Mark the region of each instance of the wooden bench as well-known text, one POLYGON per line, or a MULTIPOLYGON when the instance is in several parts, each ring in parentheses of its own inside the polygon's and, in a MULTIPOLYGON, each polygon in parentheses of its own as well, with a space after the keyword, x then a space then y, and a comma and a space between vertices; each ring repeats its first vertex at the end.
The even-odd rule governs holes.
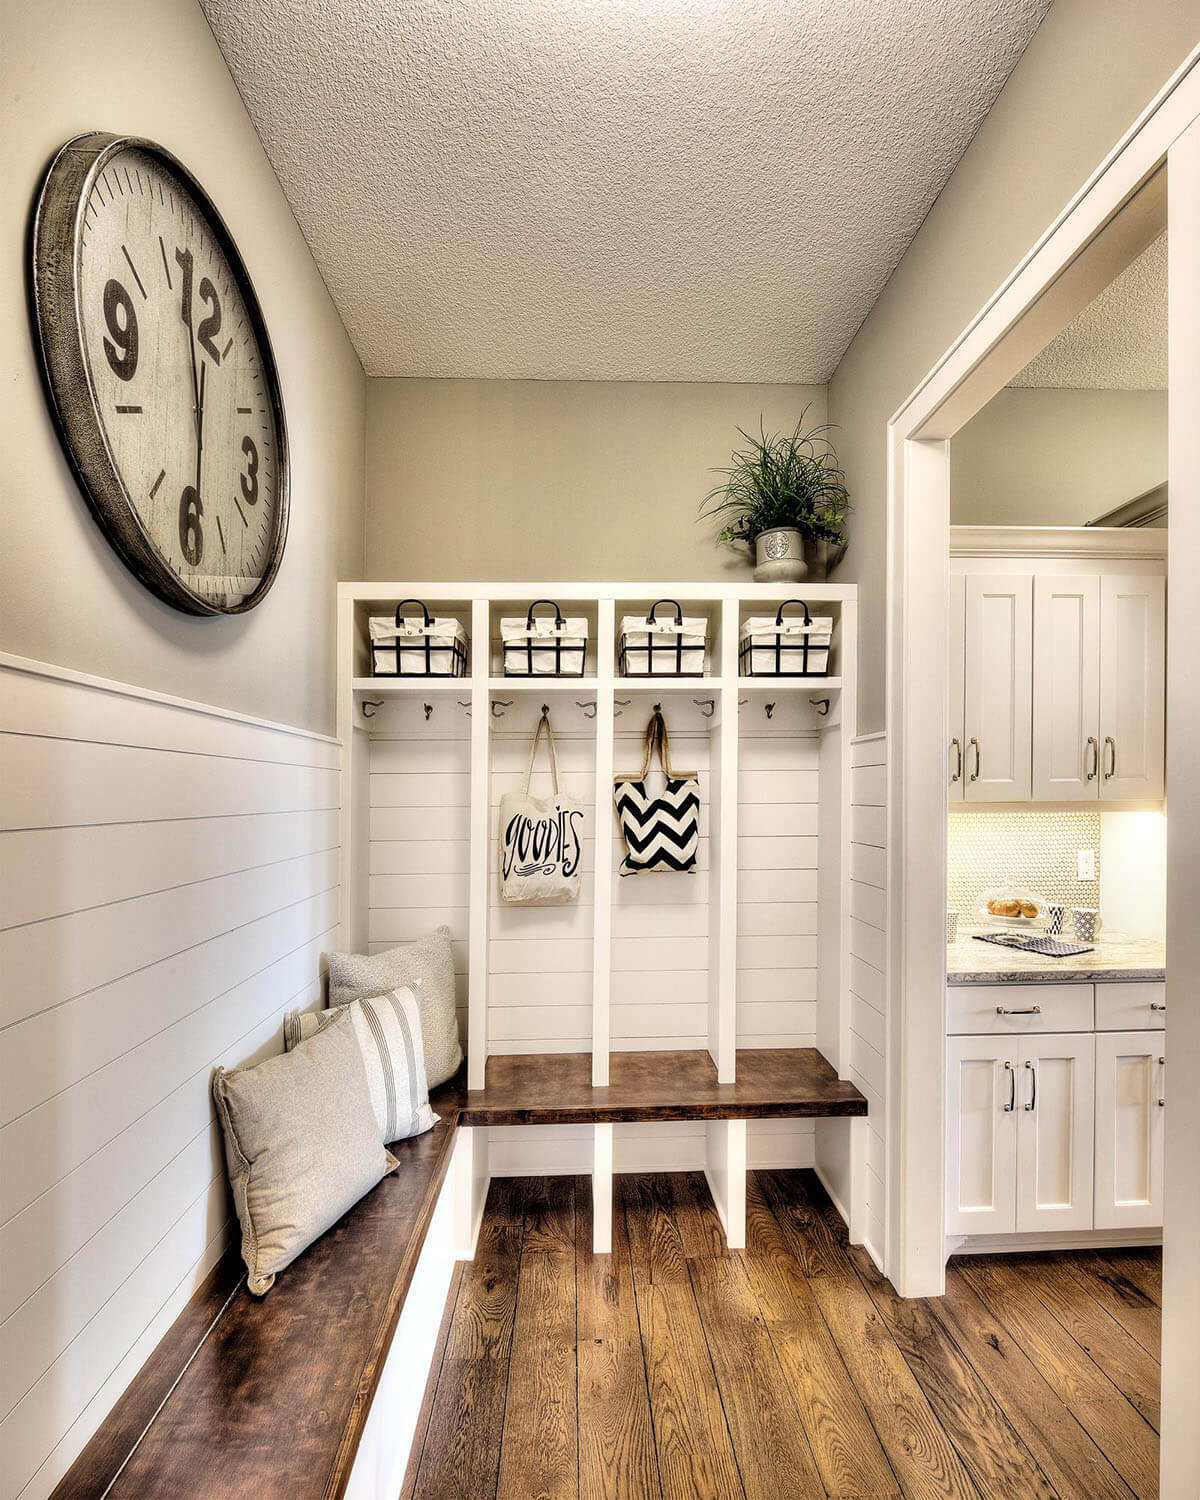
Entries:
MULTIPOLYGON (((151 1496, 253 1497, 257 1500, 371 1500, 398 1495, 456 1260, 470 1258, 487 1188, 486 1150, 479 1150, 473 1127, 577 1123, 596 1125, 595 1220, 611 1218, 612 1124, 640 1120, 706 1120, 741 1128, 744 1199, 744 1127, 749 1118, 865 1116, 867 1101, 813 1049, 739 1054, 736 1084, 720 1085, 706 1053, 614 1053, 608 1087, 593 1088, 588 1054, 491 1058, 484 1090, 467 1091, 463 1074, 430 1096, 441 1122, 427 1135, 391 1147, 402 1164, 290 1266, 264 1300, 247 1293, 237 1248, 226 1254, 131 1384, 56 1490, 54 1500, 145 1500, 151 1496)), ((737 1239, 736 1180, 722 1181, 720 1162, 710 1162, 709 1180, 732 1242, 737 1239)))

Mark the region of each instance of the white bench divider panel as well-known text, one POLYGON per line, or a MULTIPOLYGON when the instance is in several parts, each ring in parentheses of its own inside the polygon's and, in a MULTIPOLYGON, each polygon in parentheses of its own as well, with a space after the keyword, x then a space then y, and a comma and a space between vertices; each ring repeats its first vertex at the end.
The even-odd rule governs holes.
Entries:
MULTIPOLYGON (((738 1047, 820 1047, 843 1077, 856 1077, 851 1013, 850 752, 854 729, 857 588, 850 584, 368 583, 339 585, 339 729, 346 748, 342 806, 343 946, 381 948, 448 923, 454 941, 469 1087, 483 1087, 488 1057, 500 1053, 591 1051, 593 1084, 607 1085, 612 1051, 697 1049, 709 1051, 722 1083, 735 1080, 738 1047), (525 910, 501 905, 495 876, 498 798, 522 772, 541 703, 549 702, 566 782, 593 806, 579 902, 525 910), (612 775, 640 765, 641 736, 656 701, 667 716, 675 766, 701 773, 701 843, 696 873, 621 879, 617 872, 624 850, 611 810, 612 775), (467 678, 389 681, 369 678, 366 618, 413 596, 464 621, 472 635, 467 678), (737 674, 740 621, 797 596, 837 619, 830 679, 742 678, 737 674), (708 674, 702 679, 630 679, 616 676, 620 617, 667 597, 709 618, 708 674), (536 598, 556 599, 566 613, 587 615, 592 632, 583 679, 503 678, 498 616, 522 612, 536 598)), ((578 1172, 593 1176, 596 1246, 610 1239, 612 1172, 663 1162, 705 1170, 732 1244, 743 1235, 746 1163, 817 1165, 861 1238, 872 1135, 848 1121, 770 1120, 492 1128, 473 1131, 474 1207, 489 1173, 578 1172)))

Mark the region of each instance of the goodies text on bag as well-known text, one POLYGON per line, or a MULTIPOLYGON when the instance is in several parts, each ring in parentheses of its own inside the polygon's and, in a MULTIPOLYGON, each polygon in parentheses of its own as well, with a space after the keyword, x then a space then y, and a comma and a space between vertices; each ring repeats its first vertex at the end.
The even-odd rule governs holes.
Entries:
POLYGON ((503 795, 500 804, 500 872, 502 901, 513 904, 560 904, 577 899, 581 885, 584 807, 560 789, 557 758, 548 707, 543 706, 531 747, 523 790, 503 795), (551 798, 537 798, 530 794, 532 773, 543 729, 547 737, 553 789, 551 798))
POLYGON ((668 736, 661 711, 656 708, 645 733, 643 765, 640 774, 614 777, 614 802, 627 851, 620 868, 621 876, 653 870, 691 873, 696 869, 699 840, 699 782, 697 772, 677 774, 671 766, 668 736), (664 789, 660 796, 651 798, 646 787, 653 755, 657 748, 664 777, 664 789))

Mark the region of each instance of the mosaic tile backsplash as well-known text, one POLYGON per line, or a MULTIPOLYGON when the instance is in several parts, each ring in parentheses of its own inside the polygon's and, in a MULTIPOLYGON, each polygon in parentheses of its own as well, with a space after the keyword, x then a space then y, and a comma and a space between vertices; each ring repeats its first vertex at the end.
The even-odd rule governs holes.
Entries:
POLYGON ((1051 900, 1070 906, 1100 907, 1100 815, 1098 810, 1009 810, 994 812, 973 809, 952 812, 949 818, 948 859, 948 906, 969 922, 977 911, 982 893, 1010 881, 1029 887, 1051 900), (1077 877, 1077 850, 1095 850, 1097 880, 1081 882, 1077 877))

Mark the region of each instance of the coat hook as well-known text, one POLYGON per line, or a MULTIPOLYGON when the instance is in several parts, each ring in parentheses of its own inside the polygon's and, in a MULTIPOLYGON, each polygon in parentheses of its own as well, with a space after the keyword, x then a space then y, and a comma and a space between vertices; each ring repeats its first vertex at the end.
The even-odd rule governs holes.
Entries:
POLYGON ((748 698, 738 700, 739 707, 748 705, 750 701, 748 698))
POLYGON ((369 719, 373 718, 376 710, 384 705, 385 700, 364 699, 361 705, 362 714, 365 719, 369 719))
POLYGON ((814 707, 818 715, 823 716, 829 715, 830 707, 830 698, 809 698, 810 705, 814 707))
POLYGON ((614 718, 621 716, 623 709, 631 704, 632 699, 621 699, 614 696, 614 718))
POLYGON ((541 714, 543 718, 548 718, 550 713, 550 706, 546 703, 541 704, 541 714))
POLYGON ((471 704, 470 700, 456 700, 459 707, 465 709, 467 716, 471 716, 471 704))
POLYGON ((766 717, 771 721, 776 705, 775 701, 765 703, 765 709, 766 717))
POLYGON ((424 714, 426 722, 430 720, 433 710, 433 705, 427 702, 423 704, 424 714))
POLYGON ((598 708, 596 703, 583 700, 576 700, 577 706, 581 708, 586 718, 591 719, 596 719, 598 708))
POLYGON ((693 698, 693 703, 700 708, 706 717, 711 719, 715 713, 715 700, 712 698, 693 698))
POLYGON ((503 716, 505 709, 513 704, 514 700, 494 700, 491 704, 491 711, 494 717, 498 718, 503 716))

